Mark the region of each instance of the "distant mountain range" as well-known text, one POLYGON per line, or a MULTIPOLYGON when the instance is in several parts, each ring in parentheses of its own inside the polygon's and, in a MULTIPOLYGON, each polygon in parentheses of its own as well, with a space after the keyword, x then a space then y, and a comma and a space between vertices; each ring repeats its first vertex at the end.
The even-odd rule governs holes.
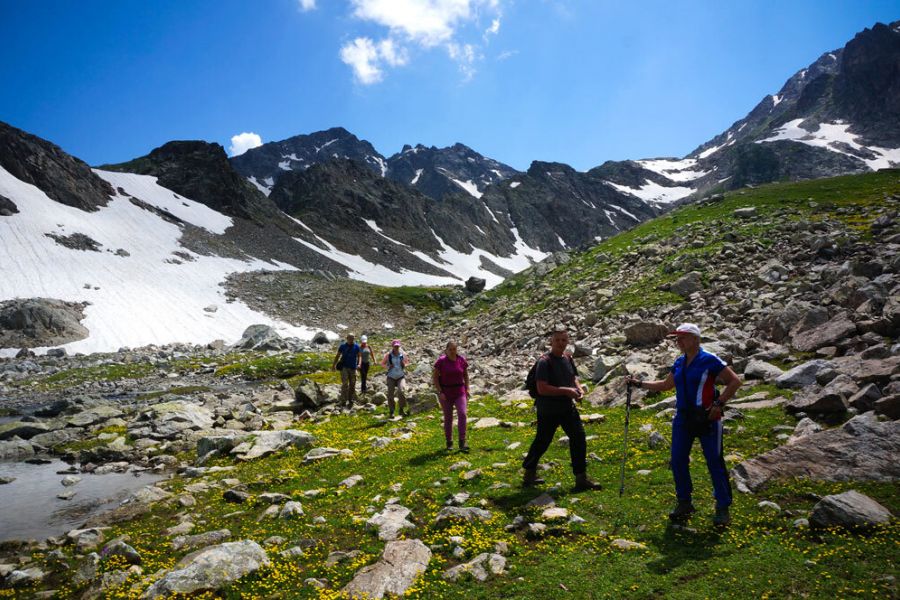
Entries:
MULTIPOLYGON (((229 159, 220 145, 199 141, 172 141, 133 161, 92 169, 51 143, 0 122, 0 247, 4 278, 0 276, 0 300, 21 297, 48 297, 74 302, 91 302, 97 287, 117 290, 118 302, 140 307, 154 296, 137 297, 130 292, 129 257, 141 256, 143 272, 164 288, 171 279, 195 278, 206 286, 197 298, 181 283, 169 291, 189 306, 223 301, 213 279, 231 271, 259 269, 300 269, 387 285, 461 283, 470 276, 484 277, 491 285, 556 251, 588 246, 658 214, 672 204, 747 185, 861 172, 900 165, 900 22, 863 30, 842 49, 828 52, 790 78, 778 92, 767 96, 745 117, 686 156, 608 162, 582 173, 564 164, 536 161, 523 173, 458 143, 446 148, 408 146, 386 158, 368 142, 339 127, 266 144, 229 159), (124 227, 131 231, 126 243, 120 235, 124 227)), ((245 314, 237 310, 223 331, 232 334, 245 314)), ((177 335, 175 324, 158 327, 161 337, 177 335)), ((225 321, 225 312, 205 311, 207 319, 225 321)), ((102 309, 92 306, 87 309, 89 322, 102 309)), ((110 300, 106 310, 123 310, 110 300)))

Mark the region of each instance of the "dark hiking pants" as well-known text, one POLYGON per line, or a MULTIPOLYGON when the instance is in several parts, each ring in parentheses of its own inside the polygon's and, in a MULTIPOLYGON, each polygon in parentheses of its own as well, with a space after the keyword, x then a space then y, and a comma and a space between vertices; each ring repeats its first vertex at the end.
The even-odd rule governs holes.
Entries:
POLYGON ((586 473, 586 444, 585 433, 578 410, 568 401, 559 400, 543 402, 539 399, 536 405, 537 413, 537 429, 535 438, 531 445, 527 455, 523 462, 523 468, 530 470, 536 470, 540 459, 553 441, 556 429, 560 426, 569 438, 569 449, 573 473, 577 474, 586 473))

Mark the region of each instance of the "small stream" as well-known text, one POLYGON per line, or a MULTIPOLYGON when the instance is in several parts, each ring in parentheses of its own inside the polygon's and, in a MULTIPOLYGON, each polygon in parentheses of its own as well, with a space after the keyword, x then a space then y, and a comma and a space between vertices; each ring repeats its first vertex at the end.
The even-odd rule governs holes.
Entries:
POLYGON ((0 477, 14 477, 16 481, 0 485, 0 541, 15 539, 34 539, 41 540, 51 536, 56 536, 78 527, 88 518, 116 506, 136 490, 160 480, 166 476, 148 472, 144 472, 137 476, 131 472, 97 475, 85 473, 76 473, 82 480, 69 488, 60 484, 64 476, 56 472, 70 469, 68 464, 59 460, 54 460, 48 464, 39 465, 22 462, 0 462, 0 477), (58 499, 56 495, 73 490, 76 494, 69 500, 58 499))

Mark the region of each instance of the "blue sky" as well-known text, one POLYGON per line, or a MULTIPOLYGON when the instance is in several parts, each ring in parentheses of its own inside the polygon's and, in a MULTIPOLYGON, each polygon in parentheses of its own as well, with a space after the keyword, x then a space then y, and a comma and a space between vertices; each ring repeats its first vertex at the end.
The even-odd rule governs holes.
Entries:
POLYGON ((446 146, 458 141, 521 170, 533 160, 555 160, 586 170, 607 160, 684 155, 743 116, 766 94, 776 92, 787 78, 825 52, 843 46, 857 32, 876 23, 900 19, 896 1, 612 2, 589 0, 122 0, 44 1, 0 0, 0 33, 4 53, 0 65, 0 119, 48 139, 91 164, 125 161, 173 139, 203 139, 231 147, 231 137, 246 131, 270 141, 340 125, 374 144, 385 156, 399 151, 404 143, 446 146))

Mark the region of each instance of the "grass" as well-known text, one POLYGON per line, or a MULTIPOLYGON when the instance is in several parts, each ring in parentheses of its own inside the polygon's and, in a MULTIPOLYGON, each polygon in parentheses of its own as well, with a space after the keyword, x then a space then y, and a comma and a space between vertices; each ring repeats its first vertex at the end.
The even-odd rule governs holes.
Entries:
MULTIPOLYGON (((385 544, 365 528, 365 520, 392 495, 411 510, 417 529, 408 535, 436 548, 428 570, 407 595, 413 598, 606 598, 889 597, 894 590, 884 576, 896 573, 898 524, 891 525, 867 535, 793 528, 792 521, 814 505, 810 495, 833 493, 853 488, 870 495, 896 512, 900 507, 896 484, 783 481, 754 496, 737 494, 732 527, 719 531, 710 525, 713 501, 699 446, 694 449, 692 466, 699 512, 691 523, 693 531, 672 530, 664 516, 674 501, 667 448, 649 449, 643 424, 667 434, 667 423, 646 411, 633 411, 625 496, 617 496, 624 414, 622 409, 606 409, 606 422, 585 425, 589 440, 589 472, 606 486, 601 492, 572 494, 567 449, 555 442, 542 461, 550 467, 543 473, 558 504, 585 519, 584 524, 563 524, 537 542, 504 528, 519 514, 534 520, 538 512, 524 505, 541 492, 519 488, 519 462, 534 433, 532 426, 471 430, 471 454, 445 454, 438 412, 417 416, 412 437, 375 450, 370 444, 373 436, 396 437, 395 426, 371 415, 341 416, 305 427, 318 438, 317 445, 353 449, 352 456, 305 465, 300 449, 237 465, 235 470, 209 478, 237 478, 246 484, 252 500, 240 506, 222 500, 223 487, 196 494, 197 506, 191 510, 197 533, 228 527, 234 539, 264 540, 279 535, 286 540, 267 549, 273 564, 219 592, 223 598, 333 598, 359 568, 377 560, 385 544), (509 545, 508 574, 484 583, 443 581, 442 571, 461 561, 453 557, 452 536, 462 536, 465 561, 503 541, 509 545), (494 514, 488 522, 433 524, 434 517, 452 493, 471 492, 470 506, 483 505, 494 514), (266 507, 255 499, 263 492, 281 492, 302 502, 306 515, 298 520, 256 520, 266 507), (299 558, 285 559, 277 553, 303 539, 316 539, 316 545, 299 558), (330 551, 360 549, 357 559, 328 568, 324 563, 330 551), (448 467, 464 459, 483 473, 468 483, 448 467), (647 550, 623 552, 609 546, 614 537, 645 543, 647 550), (763 498, 779 503, 786 512, 776 515, 756 506, 763 498), (332 589, 319 591, 302 583, 310 577, 328 580, 332 589), (364 476, 363 483, 349 490, 337 484, 354 473, 364 476), (321 490, 317 497, 304 497, 307 490, 321 490), (315 515, 326 518, 324 526, 313 523, 315 515), (507 450, 513 441, 522 446, 507 450), (494 488, 497 482, 511 487, 494 488)), ((178 522, 180 510, 174 502, 132 522, 114 525, 106 539, 125 534, 142 556, 144 574, 171 567, 188 551, 174 552, 159 531, 178 522)), ((749 411, 745 419, 730 425, 744 430, 726 434, 726 453, 750 457, 779 445, 773 426, 795 422, 777 409, 749 411)), ((530 423, 531 411, 504 406, 490 396, 471 402, 469 419, 495 415, 507 421, 530 423)), ((146 586, 129 589, 141 579, 133 574, 125 586, 109 591, 106 598, 137 598, 146 586)), ((63 581, 55 582, 60 598, 79 597, 84 589, 63 581)), ((175 478, 170 487, 178 494, 189 481, 175 478)), ((122 565, 105 560, 101 570, 118 570, 122 565)), ((219 458, 215 464, 230 465, 231 461, 219 458)))
POLYGON ((386 304, 391 307, 396 308, 412 307, 422 314, 444 310, 446 303, 459 294, 458 288, 438 287, 405 286, 395 287, 386 287, 378 286, 373 288, 373 292, 379 304, 386 304))

